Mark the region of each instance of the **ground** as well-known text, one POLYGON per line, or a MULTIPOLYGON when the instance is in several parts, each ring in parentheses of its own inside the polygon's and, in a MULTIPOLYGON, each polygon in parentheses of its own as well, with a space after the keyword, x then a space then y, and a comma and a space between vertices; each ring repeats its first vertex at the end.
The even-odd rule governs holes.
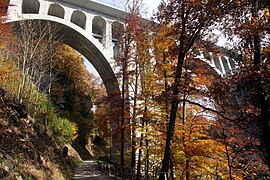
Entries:
POLYGON ((97 163, 93 160, 83 161, 76 169, 73 178, 75 180, 106 180, 115 179, 111 176, 107 175, 107 173, 103 172, 100 171, 97 163))
MULTIPOLYGON (((5 93, 0 91, 0 179, 8 180, 15 179, 31 180, 33 179, 44 180, 42 179, 63 180, 73 179, 76 180, 97 179, 104 180, 115 179, 106 174, 108 173, 100 171, 97 161, 91 160, 86 160, 92 158, 91 153, 86 148, 82 147, 75 143, 75 149, 69 144, 65 144, 55 140, 42 124, 37 123, 33 118, 29 116, 22 106, 16 102, 13 98, 9 98, 5 93), (79 157, 78 151, 81 155, 79 157), (85 161, 81 162, 83 158, 85 161)), ((96 150, 95 154, 101 155, 104 154, 96 150)))
POLYGON ((35 122, 35 120, 25 113, 20 112, 20 106, 11 98, 9 98, 2 93, 2 96, 0 93, 0 179, 30 179, 49 179, 66 180, 71 178, 79 160, 73 156, 64 157, 62 151, 65 144, 56 141, 51 134, 47 132, 45 127, 35 122))

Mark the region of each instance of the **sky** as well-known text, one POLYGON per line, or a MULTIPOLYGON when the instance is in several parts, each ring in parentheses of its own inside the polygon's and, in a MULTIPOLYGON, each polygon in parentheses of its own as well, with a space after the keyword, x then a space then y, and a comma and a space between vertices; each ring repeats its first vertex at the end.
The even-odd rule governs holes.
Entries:
MULTIPOLYGON (((158 10, 157 9, 158 6, 161 1, 162 0, 143 0, 144 8, 145 9, 147 14, 144 16, 147 18, 151 18, 151 15, 158 10)), ((124 8, 125 2, 125 0, 91 0, 93 1, 101 3, 110 5, 115 7, 119 9, 126 9, 124 8)))

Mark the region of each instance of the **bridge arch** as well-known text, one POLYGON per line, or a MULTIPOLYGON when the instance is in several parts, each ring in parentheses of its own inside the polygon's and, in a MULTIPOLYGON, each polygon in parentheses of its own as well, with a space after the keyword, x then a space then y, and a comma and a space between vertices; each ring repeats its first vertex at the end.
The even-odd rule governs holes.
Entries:
POLYGON ((49 15, 61 18, 62 19, 64 19, 65 11, 63 7, 58 4, 54 3, 52 4, 51 4, 48 11, 48 15, 49 15))
POLYGON ((113 21, 111 26, 112 32, 112 38, 113 48, 113 52, 114 58, 118 57, 118 56, 120 52, 119 42, 118 42, 120 38, 124 35, 124 24, 123 24, 118 21, 113 21))
POLYGON ((92 21, 92 32, 93 36, 97 39, 104 45, 105 45, 106 29, 106 22, 104 18, 100 16, 95 16, 92 21))
POLYGON ((112 35, 113 41, 118 39, 118 38, 124 34, 124 24, 119 22, 120 21, 113 21, 112 24, 112 35))
POLYGON ((83 29, 85 29, 86 23, 86 16, 82 11, 78 10, 74 10, 71 16, 71 22, 77 25, 83 29))
POLYGON ((199 66, 202 62, 208 66, 206 67, 210 67, 209 71, 215 70, 214 71, 215 73, 223 77, 229 76, 236 72, 238 67, 237 62, 238 57, 239 55, 224 48, 216 46, 214 46, 207 49, 196 50, 192 50, 195 56, 194 58, 198 61, 197 62, 199 66))
POLYGON ((67 25, 66 21, 57 17, 51 17, 49 16, 41 17, 35 14, 27 14, 27 16, 24 16, 23 20, 19 18, 10 19, 7 23, 17 24, 21 21, 28 20, 33 20, 33 22, 38 21, 44 21, 44 22, 48 21, 57 27, 58 31, 57 33, 62 39, 64 43, 75 49, 79 52, 92 64, 99 74, 105 86, 108 96, 112 97, 116 100, 120 100, 119 85, 115 75, 109 63, 108 58, 102 52, 102 45, 93 36, 88 34, 82 29, 75 24, 71 23, 67 25))
POLYGON ((39 12, 40 6, 40 2, 37 0, 23 0, 22 3, 22 13, 27 14, 38 14, 39 12))

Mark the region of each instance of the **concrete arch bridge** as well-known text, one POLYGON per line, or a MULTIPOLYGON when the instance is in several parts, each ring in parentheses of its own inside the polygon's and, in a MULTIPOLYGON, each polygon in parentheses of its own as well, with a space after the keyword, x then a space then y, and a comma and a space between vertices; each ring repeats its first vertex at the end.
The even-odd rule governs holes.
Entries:
MULTIPOLYGON (((124 26, 125 18, 129 15, 125 12, 110 6, 102 4, 89 0, 26 0, 10 0, 9 3, 13 5, 8 8, 8 22, 16 22, 24 20, 44 20, 56 23, 60 30, 59 32, 63 36, 64 42, 78 51, 92 64, 99 74, 105 85, 108 94, 112 94, 119 89, 118 83, 115 74, 114 63, 114 58, 118 52, 118 50, 116 37, 124 26)), ((220 76, 228 76, 235 70, 236 64, 232 56, 223 48, 219 48, 218 55, 210 52, 195 51, 197 58, 206 63, 216 71, 220 76)))
MULTIPOLYGON (((110 6, 99 3, 89 0, 8 0, 11 5, 8 9, 8 18, 7 22, 14 23, 25 20, 38 20, 54 22, 59 28, 59 32, 63 38, 64 42, 79 52, 92 64, 99 74, 102 79, 108 94, 112 96, 115 92, 119 92, 119 84, 115 75, 117 70, 113 68, 115 63, 115 57, 118 53, 117 36, 124 27, 125 18, 127 17, 128 13, 110 6)), ((235 70, 236 66, 233 56, 229 55, 224 49, 220 48, 219 54, 207 53, 200 51, 193 51, 197 54, 197 58, 211 67, 221 76, 228 76, 235 70)))

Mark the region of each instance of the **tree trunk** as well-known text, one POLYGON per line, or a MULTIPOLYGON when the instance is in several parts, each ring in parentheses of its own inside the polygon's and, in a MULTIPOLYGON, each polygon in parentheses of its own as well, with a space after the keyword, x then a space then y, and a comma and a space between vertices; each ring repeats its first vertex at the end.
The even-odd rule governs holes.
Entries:
MULTIPOLYGON (((259 107, 261 111, 261 125, 263 129, 262 141, 265 147, 266 157, 266 161, 268 165, 268 169, 270 173, 270 122, 269 101, 266 96, 268 95, 260 81, 260 83, 258 87, 256 87, 257 98, 259 99, 259 107)), ((259 33, 256 32, 253 37, 254 41, 254 68, 258 71, 260 71, 260 66, 262 62, 261 53, 261 38, 259 34, 259 33)), ((253 17, 257 18, 257 12, 252 12, 253 17)))
POLYGON ((168 176, 168 172, 170 161, 172 146, 173 139, 174 135, 175 124, 176 116, 178 109, 179 102, 178 98, 180 90, 179 84, 182 76, 182 72, 184 60, 185 55, 181 48, 178 56, 178 62, 176 71, 175 80, 173 88, 173 92, 171 104, 171 110, 170 115, 169 124, 166 141, 166 145, 164 153, 164 157, 163 159, 162 166, 159 177, 159 180, 164 180, 166 179, 165 176, 168 176))
POLYGON ((120 156, 120 162, 121 174, 122 179, 123 177, 124 160, 124 152, 125 136, 125 130, 124 126, 125 122, 125 91, 126 75, 126 61, 124 58, 123 63, 123 70, 122 87, 122 94, 121 111, 121 123, 120 127, 121 131, 121 139, 120 156))
POLYGON ((185 167, 186 171, 186 180, 189 180, 190 178, 190 170, 189 157, 187 157, 186 160, 186 169, 185 167))
POLYGON ((146 133, 145 137, 146 151, 146 159, 145 172, 145 176, 146 178, 144 179, 148 179, 149 165, 149 142, 147 138, 148 134, 147 136, 148 132, 148 126, 147 128, 148 124, 147 109, 147 105, 145 101, 145 114, 146 118, 145 116, 146 120, 145 118, 146 126, 146 133))
MULTIPOLYGON (((120 123, 121 129, 121 136, 120 155, 120 163, 121 173, 123 173, 123 169, 125 165, 124 153, 125 145, 125 126, 124 128, 125 123, 126 101, 126 92, 127 74, 127 70, 128 62, 127 64, 129 50, 130 40, 129 33, 125 38, 124 57, 120 60, 122 60, 122 80, 121 99, 122 97, 121 108, 121 125, 120 123)), ((121 174, 122 178, 124 178, 123 175, 124 174, 121 174)))
MULTIPOLYGON (((164 129, 166 133, 168 128, 167 129, 168 124, 167 126, 167 121, 169 118, 169 94, 168 89, 169 91, 169 86, 167 76, 168 78, 167 71, 165 68, 163 75, 164 75, 164 81, 165 97, 165 103, 166 121, 165 119, 164 124, 165 122, 164 129)), ((164 51, 163 53, 163 64, 165 64, 166 66, 167 62, 166 58, 166 54, 164 51)))
POLYGON ((261 117, 263 129, 263 141, 265 146, 266 156, 266 161, 268 165, 268 169, 270 173, 270 170, 270 137, 270 121, 269 102, 261 93, 261 99, 260 97, 261 105, 261 117))
POLYGON ((131 155, 131 162, 132 176, 133 176, 135 168, 135 167, 136 161, 135 163, 136 156, 135 151, 136 151, 135 147, 136 143, 135 140, 136 136, 135 132, 136 120, 137 106, 137 102, 138 86, 138 66, 136 62, 135 67, 136 65, 135 70, 135 87, 134 94, 133 111, 132 124, 131 128, 132 138, 131 155))
MULTIPOLYGON (((140 147, 138 154, 138 158, 137 169, 136 180, 140 180, 141 174, 141 161, 142 151, 140 147)), ((142 147, 143 145, 143 134, 141 134, 139 146, 142 147)), ((142 125, 144 128, 144 121, 142 125)))

